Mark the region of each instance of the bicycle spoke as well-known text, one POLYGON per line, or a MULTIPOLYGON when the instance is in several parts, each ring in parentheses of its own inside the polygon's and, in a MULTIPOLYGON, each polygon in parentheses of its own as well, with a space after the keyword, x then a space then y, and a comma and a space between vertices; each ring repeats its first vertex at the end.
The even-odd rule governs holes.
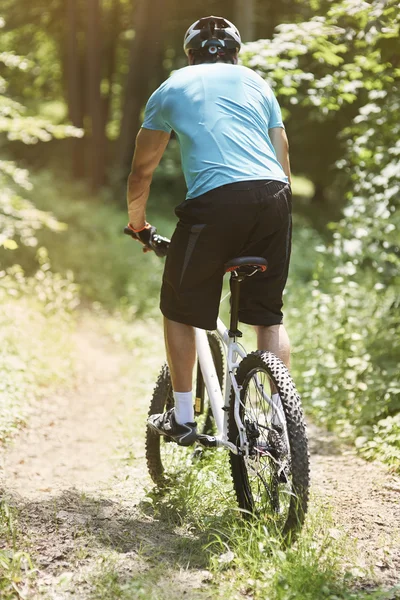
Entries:
MULTIPOLYGON (((245 395, 240 404, 241 417, 250 434, 248 434, 250 447, 249 456, 245 460, 248 471, 249 481, 253 502, 260 505, 269 503, 272 513, 279 519, 286 519, 290 501, 291 489, 289 466, 290 462, 289 447, 286 438, 284 442, 287 448, 287 456, 283 457, 274 443, 274 438, 270 439, 270 433, 273 428, 273 417, 275 412, 269 395, 270 381, 268 376, 263 370, 255 370, 247 382, 245 395), (252 432, 256 439, 251 440, 252 432)), ((280 446, 283 447, 283 442, 278 438, 279 434, 275 431, 273 436, 280 441, 280 446)))

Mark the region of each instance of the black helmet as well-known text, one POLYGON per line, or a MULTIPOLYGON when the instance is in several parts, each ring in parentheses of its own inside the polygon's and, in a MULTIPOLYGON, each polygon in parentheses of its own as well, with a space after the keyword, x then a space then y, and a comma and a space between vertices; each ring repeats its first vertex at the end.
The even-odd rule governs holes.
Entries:
POLYGON ((227 50, 232 52, 240 49, 241 45, 241 38, 238 29, 229 21, 221 17, 209 16, 200 19, 191 25, 184 36, 184 50, 187 56, 191 50, 201 52, 208 51, 209 54, 214 55, 220 52, 223 53, 227 50))

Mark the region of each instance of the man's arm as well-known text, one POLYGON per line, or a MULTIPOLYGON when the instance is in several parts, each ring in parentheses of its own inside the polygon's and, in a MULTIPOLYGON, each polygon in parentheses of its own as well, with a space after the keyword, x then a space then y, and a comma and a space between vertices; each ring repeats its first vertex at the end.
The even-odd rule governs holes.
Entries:
POLYGON ((284 172, 287 176, 290 184, 291 182, 291 177, 289 155, 289 145, 288 140, 285 129, 281 127, 275 127, 268 130, 269 136, 276 153, 277 159, 281 165, 284 172))
POLYGON ((170 134, 160 130, 142 129, 139 132, 136 139, 136 145, 130 174, 128 178, 127 199, 129 217, 129 221, 135 230, 139 230, 143 228, 146 222, 145 215, 146 204, 148 199, 153 173, 160 161, 170 138, 170 134))

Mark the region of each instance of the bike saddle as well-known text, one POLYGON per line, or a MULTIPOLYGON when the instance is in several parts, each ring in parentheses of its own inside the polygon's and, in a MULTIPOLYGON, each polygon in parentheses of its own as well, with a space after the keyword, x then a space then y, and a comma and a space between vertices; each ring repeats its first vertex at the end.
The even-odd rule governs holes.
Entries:
POLYGON ((243 256, 245 257, 240 257, 234 258, 227 262, 224 266, 226 272, 237 272, 244 275, 251 275, 258 271, 262 272, 266 271, 268 265, 267 260, 261 257, 243 256))

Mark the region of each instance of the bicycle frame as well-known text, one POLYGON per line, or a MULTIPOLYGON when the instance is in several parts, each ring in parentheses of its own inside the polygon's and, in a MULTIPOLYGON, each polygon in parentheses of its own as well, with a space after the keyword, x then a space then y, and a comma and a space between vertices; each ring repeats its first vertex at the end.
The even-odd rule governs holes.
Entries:
POLYGON ((238 449, 234 444, 228 441, 228 413, 230 402, 230 398, 232 387, 235 391, 235 418, 238 424, 241 440, 241 447, 248 441, 242 439, 244 430, 239 414, 239 402, 240 400, 239 391, 234 374, 234 370, 238 367, 238 357, 243 358, 247 355, 242 348, 238 345, 235 338, 230 337, 227 329, 220 318, 218 320, 216 332, 224 348, 227 368, 225 379, 225 392, 224 396, 219 382, 207 337, 206 330, 195 328, 196 344, 196 348, 202 374, 209 398, 216 425, 219 435, 216 437, 217 445, 229 448, 233 453, 238 454, 238 449))
MULTIPOLYGON (((235 373, 241 360, 246 356, 246 351, 236 342, 236 336, 229 335, 229 331, 219 317, 216 332, 224 348, 226 361, 225 391, 224 395, 219 383, 206 332, 202 329, 195 328, 196 348, 201 370, 209 398, 218 433, 215 438, 216 446, 226 447, 235 454, 241 454, 248 456, 249 447, 245 427, 240 417, 240 389, 236 381, 235 373), (234 417, 238 428, 240 443, 239 448, 228 440, 228 415, 231 399, 231 391, 234 390, 234 417)), ((279 415, 282 423, 285 419, 282 411, 265 392, 263 386, 257 386, 264 399, 279 415)))

